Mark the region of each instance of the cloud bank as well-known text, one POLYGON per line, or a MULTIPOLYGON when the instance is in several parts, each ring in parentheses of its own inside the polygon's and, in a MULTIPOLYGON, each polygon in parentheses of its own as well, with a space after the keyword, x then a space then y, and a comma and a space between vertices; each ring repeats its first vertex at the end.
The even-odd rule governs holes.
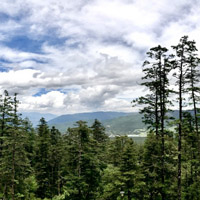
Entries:
POLYGON ((142 64, 146 56, 145 54, 148 49, 159 44, 169 47, 178 43, 181 36, 186 35, 197 42, 197 48, 200 44, 200 39, 199 34, 200 30, 200 2, 196 0, 187 1, 185 0, 176 0, 171 4, 166 0, 158 1, 154 0, 150 1, 146 0, 114 0, 110 1, 104 0, 76 0, 72 1, 58 0, 14 0, 10 1, 2 0, 0 10, 0 91, 7 89, 12 95, 15 91, 19 94, 20 106, 20 111, 29 111, 48 112, 56 114, 61 114, 92 111, 102 110, 106 111, 110 110, 121 111, 135 111, 131 106, 131 100, 143 94, 143 90, 139 85, 142 74, 141 69, 142 64))

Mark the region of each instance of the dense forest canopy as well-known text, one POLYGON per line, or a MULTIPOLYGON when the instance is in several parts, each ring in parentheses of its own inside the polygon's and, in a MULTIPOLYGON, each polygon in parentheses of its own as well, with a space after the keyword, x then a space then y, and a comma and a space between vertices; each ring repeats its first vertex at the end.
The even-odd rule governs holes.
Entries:
POLYGON ((198 56, 195 41, 191 41, 187 36, 183 36, 177 45, 170 50, 159 45, 150 49, 147 53, 148 59, 144 62, 142 84, 149 91, 146 95, 134 100, 133 105, 142 105, 143 122, 148 126, 148 135, 144 144, 138 144, 126 136, 118 136, 112 139, 108 137, 102 124, 96 119, 90 127, 85 121, 77 121, 75 127, 67 129, 65 134, 61 134, 54 126, 50 128, 43 117, 35 130, 28 119, 22 119, 18 111, 18 105, 17 94, 11 97, 6 90, 0 98, 0 199, 9 200, 16 200, 20 199, 31 200, 51 199, 56 200, 174 200, 200 200, 200 159, 199 106, 200 101, 199 74, 199 68, 200 60, 198 56), (168 114, 173 105, 178 106, 178 119, 172 119, 168 114))

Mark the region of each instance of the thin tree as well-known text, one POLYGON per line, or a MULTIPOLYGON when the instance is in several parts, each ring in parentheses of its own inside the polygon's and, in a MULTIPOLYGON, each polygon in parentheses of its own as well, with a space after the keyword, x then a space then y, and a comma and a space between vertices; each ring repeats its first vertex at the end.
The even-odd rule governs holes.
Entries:
POLYGON ((150 130, 154 130, 157 137, 158 142, 161 142, 161 161, 162 159, 161 168, 161 177, 162 187, 160 192, 162 200, 164 200, 166 195, 165 194, 164 184, 165 182, 165 171, 164 173, 165 165, 164 167, 165 159, 165 122, 167 118, 168 107, 167 107, 170 102, 168 97, 170 93, 168 75, 172 68, 170 62, 171 56, 166 55, 168 49, 159 45, 158 46, 150 49, 147 53, 149 60, 145 61, 143 71, 145 75, 142 79, 146 81, 141 84, 148 88, 150 93, 143 97, 141 97, 135 101, 140 104, 144 104, 146 106, 139 112, 144 115, 144 123, 149 125, 150 130))
MULTIPOLYGON (((188 40, 188 36, 182 36, 180 40, 178 45, 171 47, 175 50, 176 54, 176 56, 174 62, 174 69, 176 70, 176 74, 175 72, 174 75, 177 79, 176 84, 177 82, 178 88, 178 97, 179 111, 178 132, 178 192, 177 197, 178 195, 178 200, 181 200, 181 182, 182 168, 181 170, 182 157, 181 153, 182 147, 183 124, 183 114, 184 100, 184 96, 187 90, 186 89, 186 77, 192 76, 195 74, 193 73, 189 75, 188 76, 188 71, 189 71, 192 65, 191 64, 191 57, 196 50, 196 47, 194 46, 194 42, 188 40)), ((191 78, 195 81, 194 77, 191 78)), ((194 69, 194 66, 191 68, 194 69)))

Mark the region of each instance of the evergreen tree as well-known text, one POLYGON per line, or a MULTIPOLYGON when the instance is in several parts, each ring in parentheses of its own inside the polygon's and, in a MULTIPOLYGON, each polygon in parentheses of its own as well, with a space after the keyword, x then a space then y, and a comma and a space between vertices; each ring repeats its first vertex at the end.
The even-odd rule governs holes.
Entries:
POLYGON ((197 106, 199 102, 200 98, 200 90, 198 86, 200 74, 200 72, 198 68, 198 66, 200 63, 200 59, 197 55, 197 50, 195 41, 188 41, 189 45, 189 48, 187 49, 188 53, 188 59, 187 57, 188 66, 187 73, 185 77, 186 84, 188 84, 187 89, 186 87, 186 92, 188 92, 190 96, 189 99, 190 100, 191 100, 194 113, 195 127, 196 134, 198 135, 198 128, 199 124, 198 115, 198 108, 197 106))
POLYGON ((122 184, 122 188, 125 193, 124 192, 124 196, 127 196, 127 200, 136 199, 143 199, 145 195, 145 192, 143 178, 142 174, 140 172, 139 167, 137 160, 138 155, 136 154, 138 153, 136 148, 137 148, 132 139, 128 138, 127 142, 124 147, 122 154, 121 161, 119 168, 121 173, 120 180, 122 184))
POLYGON ((112 164, 108 164, 108 165, 104 170, 102 176, 102 182, 103 192, 100 197, 99 200, 105 200, 120 199, 120 193, 123 189, 123 185, 120 179, 121 177, 121 173, 119 167, 117 167, 112 164))
POLYGON ((103 173, 102 181, 103 185, 103 199, 120 199, 120 191, 124 191, 124 198, 131 199, 144 199, 146 193, 144 187, 145 189, 144 177, 141 170, 142 164, 142 159, 140 159, 139 151, 139 147, 134 143, 132 139, 125 136, 116 136, 110 143, 108 149, 108 160, 109 164, 103 173))
POLYGON ((115 140, 111 140, 108 146, 108 153, 107 157, 108 163, 113 165, 117 167, 119 167, 121 162, 122 162, 122 153, 126 144, 128 141, 128 137, 124 136, 117 136, 113 139, 115 140))
MULTIPOLYGON (((3 143, 3 137, 6 136, 9 125, 10 122, 11 124, 11 119, 13 108, 13 101, 11 97, 9 95, 8 91, 5 90, 4 93, 3 99, 0 100, 1 105, 0 108, 0 134, 1 132, 0 137, 1 137, 0 140, 0 156, 1 154, 3 143)), ((1 95, 0 98, 2 97, 1 95)))
POLYGON ((91 127, 94 140, 95 140, 99 143, 105 143, 108 138, 108 137, 105 133, 105 128, 101 123, 101 122, 96 119, 95 120, 92 126, 91 127))
POLYGON ((197 137, 195 129, 195 122, 194 118, 191 113, 187 112, 183 112, 183 123, 182 148, 182 171, 183 169, 182 178, 182 184, 183 190, 182 192, 184 199, 198 199, 199 197, 198 187, 199 183, 199 178, 197 172, 198 162, 197 158, 198 154, 197 149, 198 148, 197 141, 197 137), (196 186, 196 191, 193 191, 196 186))
POLYGON ((96 119, 95 120, 92 126, 91 127, 91 132, 93 137, 93 143, 94 143, 96 147, 96 151, 98 152, 97 156, 100 162, 100 168, 103 170, 106 166, 106 155, 107 147, 108 137, 105 132, 105 128, 101 123, 101 122, 96 119))
POLYGON ((34 167, 35 163, 35 158, 36 154, 35 156, 36 151, 35 153, 36 147, 36 132, 31 122, 28 118, 24 118, 26 119, 23 119, 22 124, 23 127, 27 137, 27 143, 26 141, 25 148, 28 156, 29 162, 30 160, 31 167, 34 167))
MULTIPOLYGON (((182 161, 182 152, 181 154, 182 149, 182 145, 183 125, 183 112, 184 100, 184 96, 186 92, 186 86, 187 80, 190 76, 190 81, 191 85, 194 83, 195 79, 195 72, 194 74, 195 66, 196 64, 192 65, 194 64, 191 61, 193 58, 194 53, 196 52, 196 48, 193 41, 189 41, 187 36, 183 36, 180 40, 179 44, 171 47, 176 51, 176 56, 174 62, 174 67, 176 71, 177 72, 173 75, 177 78, 178 90, 178 96, 179 112, 178 133, 178 192, 177 196, 178 200, 181 200, 181 187, 182 167, 181 165, 182 161), (190 70, 191 68, 192 66, 192 70, 190 70)), ((192 94, 194 95, 194 86, 193 84, 192 94)), ((191 86, 190 89, 188 90, 191 90, 191 86)))
POLYGON ((144 65, 143 71, 145 75, 142 79, 146 81, 141 84, 148 88, 149 92, 145 97, 139 97, 135 102, 146 106, 139 111, 144 117, 144 123, 150 125, 148 127, 151 131, 155 131, 156 136, 157 140, 157 145, 159 145, 159 151, 155 152, 156 156, 160 157, 161 163, 160 162, 161 169, 158 173, 161 178, 161 185, 160 192, 162 200, 166 199, 165 188, 165 147, 165 136, 166 132, 165 128, 166 124, 168 108, 171 103, 169 100, 169 95, 171 91, 169 88, 169 84, 168 75, 172 68, 170 62, 171 56, 166 55, 168 49, 164 47, 159 46, 152 48, 147 53, 149 60, 145 61, 143 67, 144 65))
POLYGON ((43 198, 48 197, 46 198, 51 197, 50 184, 50 180, 51 170, 49 159, 50 161, 50 133, 49 128, 44 118, 41 118, 38 127, 37 132, 38 130, 37 142, 36 153, 35 164, 35 168, 36 178, 38 185, 37 193, 38 197, 43 198))
POLYGON ((61 133, 53 126, 50 131, 50 150, 49 155, 50 173, 50 186, 51 196, 60 195, 61 193, 61 178, 62 170, 63 152, 63 145, 61 133))
MULTIPOLYGON (((22 125, 22 121, 19 117, 17 113, 17 109, 18 103, 17 99, 16 94, 12 102, 13 107, 12 113, 9 117, 9 123, 4 123, 4 129, 6 131, 3 137, 2 156, 0 161, 1 165, 0 171, 1 181, 2 179, 4 184, 3 187, 3 198, 8 199, 18 199, 24 196, 24 186, 25 180, 29 175, 31 171, 30 165, 25 147, 27 139, 26 134, 22 125)), ((6 98, 9 99, 8 92, 6 98)))
POLYGON ((77 128, 68 128, 68 136, 67 138, 68 142, 67 146, 68 152, 68 164, 67 162, 68 169, 68 173, 66 177, 66 187, 69 199, 79 200, 80 199, 86 200, 95 199, 96 193, 99 183, 100 176, 99 161, 97 157, 97 153, 95 149, 95 143, 91 139, 90 134, 90 130, 85 122, 81 121, 76 122, 77 128))
POLYGON ((147 193, 149 196, 145 198, 152 200, 158 199, 162 199, 162 195, 161 190, 165 189, 165 198, 168 200, 172 200, 176 198, 175 194, 176 188, 173 183, 176 181, 176 170, 175 172, 176 160, 175 162, 174 158, 176 155, 175 144, 173 138, 170 133, 166 134, 165 137, 165 170, 164 168, 165 174, 165 184, 163 188, 162 182, 162 178, 160 175, 162 172, 162 160, 160 159, 161 145, 161 140, 157 140, 157 138, 153 132, 150 132, 147 137, 144 146, 144 153, 142 165, 142 171, 145 178, 144 180, 146 185, 147 193))

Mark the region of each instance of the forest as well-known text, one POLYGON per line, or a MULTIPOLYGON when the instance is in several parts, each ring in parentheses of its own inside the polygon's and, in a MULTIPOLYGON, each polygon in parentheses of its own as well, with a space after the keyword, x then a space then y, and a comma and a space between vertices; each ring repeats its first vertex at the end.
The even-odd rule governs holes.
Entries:
POLYGON ((45 119, 41 118, 37 128, 34 128, 28 119, 23 119, 18 112, 19 101, 16 94, 11 97, 6 89, 0 97, 0 199, 5 200, 90 200, 200 200, 200 146, 199 113, 200 94, 199 79, 200 75, 199 70, 200 58, 198 57, 196 43, 187 36, 183 36, 177 45, 168 49, 159 45, 150 49, 147 53, 147 58, 142 67, 143 75, 141 84, 148 92, 144 95, 132 101, 133 111, 136 106, 141 107, 140 112, 143 116, 143 121, 147 126, 148 136, 143 144, 137 144, 133 139, 126 136, 117 136, 113 138, 109 138, 102 124, 97 118, 90 127, 85 121, 77 121, 75 127, 67 129, 65 134, 61 134, 55 127, 49 127, 45 119), (173 118, 168 113, 178 109, 178 116, 173 118))

